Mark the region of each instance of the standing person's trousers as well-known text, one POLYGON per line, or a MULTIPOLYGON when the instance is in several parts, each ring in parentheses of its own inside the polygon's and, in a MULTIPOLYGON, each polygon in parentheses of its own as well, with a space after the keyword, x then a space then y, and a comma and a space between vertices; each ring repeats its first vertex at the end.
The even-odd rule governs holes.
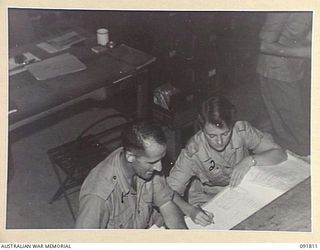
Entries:
POLYGON ((283 148, 288 149, 300 155, 310 155, 310 110, 305 103, 310 102, 310 98, 304 93, 307 88, 301 84, 310 84, 304 81, 284 82, 260 76, 261 93, 267 109, 275 134, 275 139, 283 148))

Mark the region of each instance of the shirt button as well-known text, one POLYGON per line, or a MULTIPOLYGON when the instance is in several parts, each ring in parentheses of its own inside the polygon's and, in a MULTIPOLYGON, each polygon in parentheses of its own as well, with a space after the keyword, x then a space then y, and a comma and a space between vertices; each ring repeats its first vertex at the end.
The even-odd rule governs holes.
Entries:
POLYGON ((118 178, 115 176, 113 176, 113 180, 116 180, 118 178))

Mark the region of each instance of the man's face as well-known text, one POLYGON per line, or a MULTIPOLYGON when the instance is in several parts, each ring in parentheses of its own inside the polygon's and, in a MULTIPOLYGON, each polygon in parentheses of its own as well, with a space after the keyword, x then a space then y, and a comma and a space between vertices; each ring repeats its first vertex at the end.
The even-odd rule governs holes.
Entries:
POLYGON ((226 126, 220 128, 212 124, 208 123, 206 123, 203 129, 204 134, 207 141, 211 148, 212 148, 216 151, 220 152, 224 151, 227 146, 230 142, 232 134, 232 129, 230 129, 226 126))
POLYGON ((143 179, 147 181, 151 180, 155 171, 161 171, 162 169, 161 159, 165 156, 166 152, 166 146, 158 144, 158 143, 153 140, 145 140, 145 145, 146 149, 144 154, 140 156, 139 155, 135 156, 133 161, 132 164, 133 169, 138 176, 143 179))

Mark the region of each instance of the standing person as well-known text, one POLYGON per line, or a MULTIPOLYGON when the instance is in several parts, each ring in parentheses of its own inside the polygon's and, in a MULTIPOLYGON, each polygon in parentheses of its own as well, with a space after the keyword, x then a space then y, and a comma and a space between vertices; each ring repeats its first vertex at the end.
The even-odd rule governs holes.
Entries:
POLYGON ((286 159, 286 155, 280 147, 274 143, 270 135, 264 133, 253 127, 246 121, 234 121, 235 108, 225 97, 213 96, 204 102, 199 113, 199 121, 201 129, 190 140, 186 146, 181 152, 167 179, 168 183, 176 193, 174 200, 181 210, 196 223, 205 226, 212 223, 213 215, 207 211, 203 211, 199 206, 211 200, 216 194, 229 185, 233 187, 237 186, 252 166, 259 165, 271 165, 280 163, 286 159), (187 190, 188 202, 182 198, 187 190))
POLYGON ((303 93, 310 90, 310 77, 308 81, 308 72, 310 75, 311 39, 312 14, 307 12, 274 12, 267 14, 266 20, 259 34, 260 42, 260 52, 257 70, 260 80, 261 93, 271 121, 275 137, 281 146, 301 155, 310 155, 310 107, 305 103, 310 102, 310 97, 303 93))
POLYGON ((166 155, 166 141, 165 136, 161 128, 155 125, 144 122, 139 122, 130 126, 123 134, 123 147, 118 148, 92 170, 85 180, 81 188, 80 195, 80 203, 79 214, 76 221, 76 228, 148 228, 162 217, 166 228, 186 228, 182 212, 178 208, 173 201, 174 192, 169 188, 164 177, 160 172, 162 168, 161 159, 166 155))

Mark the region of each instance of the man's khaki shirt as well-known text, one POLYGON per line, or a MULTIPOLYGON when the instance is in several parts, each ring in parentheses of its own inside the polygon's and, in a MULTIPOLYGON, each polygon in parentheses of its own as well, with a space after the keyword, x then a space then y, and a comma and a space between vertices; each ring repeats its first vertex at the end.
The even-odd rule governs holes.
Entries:
POLYGON ((152 215, 155 207, 160 207, 173 199, 173 192, 168 186, 164 177, 156 174, 151 181, 146 181, 138 177, 135 180, 136 187, 134 190, 127 182, 122 160, 123 148, 119 148, 112 153, 96 167, 92 170, 84 182, 81 189, 79 198, 80 202, 79 214, 76 223, 76 228, 149 228, 152 215))

